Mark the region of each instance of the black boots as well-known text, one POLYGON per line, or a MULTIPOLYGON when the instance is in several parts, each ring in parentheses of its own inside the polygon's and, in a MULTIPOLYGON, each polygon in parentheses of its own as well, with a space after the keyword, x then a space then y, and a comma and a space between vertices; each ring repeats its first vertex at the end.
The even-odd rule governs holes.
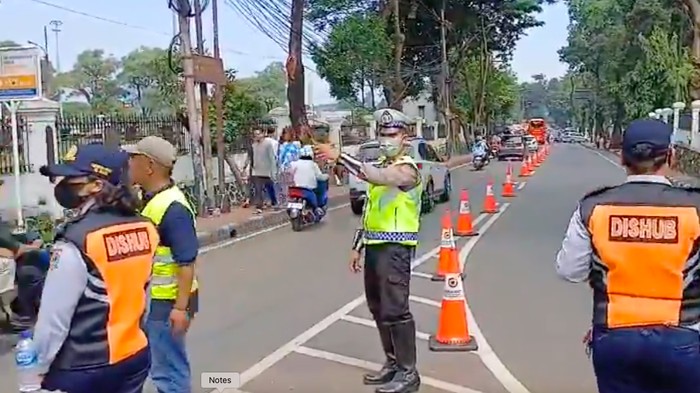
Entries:
POLYGON ((393 378, 388 382, 378 387, 375 391, 377 393, 409 393, 418 392, 420 385, 420 378, 416 368, 416 330, 415 323, 413 319, 389 325, 390 332, 396 361, 396 370, 393 374, 393 378))
POLYGON ((380 371, 363 375, 363 381, 365 385, 382 385, 392 380, 398 369, 394 352, 394 348, 390 330, 390 326, 384 323, 377 322, 377 326, 381 341, 382 347, 386 356, 386 361, 380 371))

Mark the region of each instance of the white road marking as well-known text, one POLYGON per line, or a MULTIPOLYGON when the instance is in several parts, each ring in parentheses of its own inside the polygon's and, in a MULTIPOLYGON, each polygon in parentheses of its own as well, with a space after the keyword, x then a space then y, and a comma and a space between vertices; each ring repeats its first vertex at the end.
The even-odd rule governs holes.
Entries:
POLYGON ((622 165, 609 157, 598 151, 591 148, 587 148, 585 147, 579 146, 580 148, 585 149, 594 153, 610 163, 618 168, 623 169, 624 169, 622 165))
POLYGON ((411 273, 412 276, 421 278, 428 279, 428 280, 432 279, 433 275, 421 272, 413 271, 411 273))
POLYGON ((520 182, 520 183, 517 188, 517 190, 522 190, 525 186, 528 183, 526 182, 520 182))
MULTIPOLYGON (((336 311, 297 336, 249 368, 241 374, 241 386, 243 386, 263 373, 296 349, 303 345, 314 337, 327 329, 334 323, 365 302, 364 293, 336 311)), ((479 222, 488 217, 488 221, 483 226, 484 230, 480 229, 479 235, 469 238, 467 243, 475 243, 485 232, 485 230, 501 215, 497 213, 493 215, 480 215, 474 222, 479 222)), ((440 245, 417 258, 413 261, 411 266, 412 270, 429 260, 440 251, 440 245)))
MULTIPOLYGON (((364 318, 358 317, 351 315, 346 315, 342 317, 341 316, 341 320, 347 322, 368 327, 372 328, 376 328, 376 324, 374 321, 364 318)), ((430 336, 430 334, 422 332, 416 331, 416 338, 421 340, 428 341, 430 336)))
MULTIPOLYGON (((296 348, 294 352, 319 359, 331 361, 342 364, 372 371, 376 371, 380 369, 382 365, 371 362, 338 354, 334 353, 301 346, 302 347, 296 348)), ((421 376, 421 380, 423 384, 445 391, 453 393, 484 393, 479 391, 462 386, 443 381, 428 377, 421 376)))
MULTIPOLYGON (((479 348, 477 352, 485 366, 489 369, 494 376, 504 387, 510 393, 530 393, 528 389, 510 372, 502 361, 498 357, 488 342, 480 329, 468 304, 465 298, 465 306, 467 313, 467 319, 470 326, 470 331, 478 342, 479 348)), ((467 258, 475 246, 476 242, 468 242, 460 250, 459 257, 462 262, 462 270, 464 271, 467 258)), ((494 215, 493 219, 485 223, 481 230, 485 232, 507 209, 511 204, 505 204, 501 210, 494 215)))

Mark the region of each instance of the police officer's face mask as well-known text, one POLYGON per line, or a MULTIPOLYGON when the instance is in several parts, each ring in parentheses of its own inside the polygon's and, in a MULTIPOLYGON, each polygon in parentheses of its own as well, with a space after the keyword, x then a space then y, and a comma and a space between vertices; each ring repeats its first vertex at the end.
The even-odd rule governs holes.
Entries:
POLYGON ((382 151, 385 156, 391 158, 397 156, 403 150, 403 146, 404 140, 403 136, 400 132, 398 135, 386 136, 380 136, 379 139, 380 147, 382 151))

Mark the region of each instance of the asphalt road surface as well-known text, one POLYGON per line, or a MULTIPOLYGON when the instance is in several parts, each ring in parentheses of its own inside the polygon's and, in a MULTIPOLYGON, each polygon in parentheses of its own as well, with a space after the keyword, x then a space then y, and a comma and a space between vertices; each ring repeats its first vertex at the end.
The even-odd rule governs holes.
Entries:
MULTIPOLYGON (((567 284, 556 277, 553 264, 566 226, 578 199, 596 187, 617 183, 625 179, 622 171, 593 151, 577 145, 555 145, 548 160, 530 177, 518 184, 517 198, 500 199, 500 213, 479 216, 488 180, 494 180, 499 195, 507 164, 494 162, 483 171, 473 172, 467 168, 453 169, 452 211, 457 211, 459 190, 467 188, 480 235, 457 242, 467 275, 465 288, 468 300, 470 333, 478 339, 479 351, 468 353, 438 353, 429 351, 426 338, 436 330, 443 285, 425 278, 435 270, 440 236, 440 217, 447 205, 440 205, 422 220, 421 243, 415 258, 411 306, 418 326, 418 364, 424 382, 420 392, 485 393, 588 393, 596 391, 589 360, 585 356, 581 340, 590 320, 590 290, 584 285, 567 284)), ((223 390, 244 393, 321 392, 357 393, 374 391, 361 384, 361 375, 384 361, 378 338, 362 295, 362 277, 348 272, 349 246, 358 221, 346 205, 332 212, 323 224, 295 234, 286 226, 209 250, 202 258, 198 273, 202 284, 202 309, 187 339, 193 367, 193 393, 212 392, 200 386, 200 374, 206 372, 239 372, 242 384, 240 390, 223 390)), ((0 390, 15 386, 11 355, 0 356, 0 390)))

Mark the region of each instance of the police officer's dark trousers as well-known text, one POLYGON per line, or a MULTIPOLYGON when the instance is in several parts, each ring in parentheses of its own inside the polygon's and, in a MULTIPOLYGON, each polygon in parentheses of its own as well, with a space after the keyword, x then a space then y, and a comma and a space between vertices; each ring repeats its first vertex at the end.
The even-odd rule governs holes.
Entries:
POLYGON ((700 391, 700 332, 694 329, 665 326, 640 327, 609 329, 599 327, 593 328, 592 355, 594 368, 600 393, 687 393, 700 391))
POLYGON ((365 266, 364 275, 365 291, 368 307, 377 325, 383 349, 386 355, 386 362, 381 370, 364 376, 364 383, 370 385, 381 385, 375 390, 379 393, 404 393, 417 391, 420 385, 420 380, 416 367, 416 329, 414 320, 409 308, 409 286, 411 274, 411 264, 415 251, 415 247, 391 243, 365 246, 365 266))

